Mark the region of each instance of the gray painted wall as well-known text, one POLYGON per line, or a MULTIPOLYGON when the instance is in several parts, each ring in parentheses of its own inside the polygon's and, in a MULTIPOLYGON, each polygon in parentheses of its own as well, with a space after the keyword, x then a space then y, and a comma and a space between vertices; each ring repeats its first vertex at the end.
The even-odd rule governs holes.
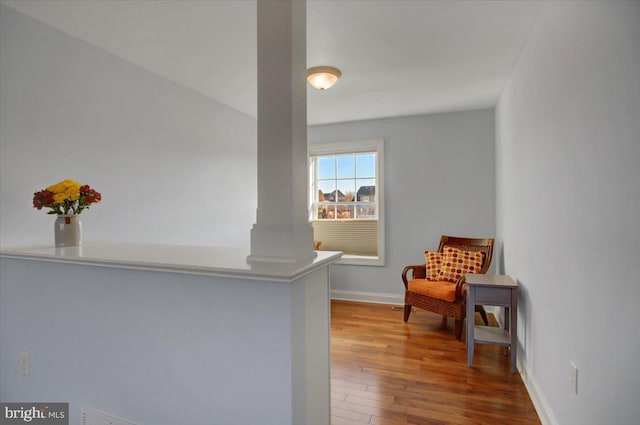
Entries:
POLYGON ((547 2, 499 102, 496 115, 497 211, 500 269, 514 276, 521 286, 519 329, 520 357, 529 385, 539 397, 550 423, 568 425, 630 424, 639 422, 640 371, 636 366, 640 351, 640 329, 637 325, 640 288, 636 271, 640 236, 640 2, 609 1, 605 2, 547 2), (578 394, 574 396, 569 378, 569 361, 578 365, 578 394))
POLYGON ((15 11, 0 4, 0 244, 7 246, 53 243, 53 218, 31 207, 32 193, 68 177, 89 184, 102 193, 104 201, 82 215, 86 240, 131 241, 155 243, 231 246, 249 245, 249 230, 255 221, 256 192, 256 120, 251 118, 15 11))
MULTIPOLYGON (((291 292, 303 283, 273 282, 206 276, 8 259, 2 258, 0 262, 0 335, 0 400, 10 402, 57 401, 70 403, 70 425, 81 425, 80 406, 87 406, 139 424, 158 425, 240 424, 291 425, 294 406, 292 386, 301 382, 300 362, 293 364, 294 350, 301 350, 292 343, 292 316, 304 324, 304 315, 293 316, 291 310, 295 299, 291 292), (20 351, 29 351, 30 376, 20 375, 17 365, 20 351), (238 313, 239 298, 250 308, 238 313)), ((296 341, 306 342, 302 333, 296 341)), ((298 388, 304 388, 304 377, 298 388)))
POLYGON ((494 110, 483 110, 372 120, 310 127, 309 132, 309 143, 326 143, 378 139, 384 139, 385 161, 386 263, 385 267, 337 265, 333 267, 332 288, 336 290, 400 295, 405 291, 400 277, 404 265, 424 263, 424 250, 436 249, 442 234, 476 237, 491 237, 495 235, 494 110))

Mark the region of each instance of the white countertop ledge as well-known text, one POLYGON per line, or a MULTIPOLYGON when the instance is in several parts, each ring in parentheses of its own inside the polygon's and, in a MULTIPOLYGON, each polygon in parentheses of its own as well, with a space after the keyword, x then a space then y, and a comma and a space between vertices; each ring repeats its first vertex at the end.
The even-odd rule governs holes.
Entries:
POLYGON ((291 282, 317 269, 337 261, 342 257, 342 252, 317 251, 317 256, 312 262, 301 264, 279 263, 247 263, 248 250, 238 248, 168 245, 105 242, 84 242, 80 247, 55 248, 50 246, 18 247, 14 248, 0 248, 0 257, 38 261, 153 271, 262 280, 291 282))

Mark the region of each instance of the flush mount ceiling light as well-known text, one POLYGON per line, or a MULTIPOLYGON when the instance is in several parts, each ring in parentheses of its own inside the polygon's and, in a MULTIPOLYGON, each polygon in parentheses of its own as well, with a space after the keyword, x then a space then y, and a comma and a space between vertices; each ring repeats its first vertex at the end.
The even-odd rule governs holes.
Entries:
POLYGON ((315 88, 319 90, 325 90, 330 88, 336 83, 338 79, 341 75, 341 71, 335 67, 327 66, 318 66, 307 69, 307 79, 310 84, 315 88))

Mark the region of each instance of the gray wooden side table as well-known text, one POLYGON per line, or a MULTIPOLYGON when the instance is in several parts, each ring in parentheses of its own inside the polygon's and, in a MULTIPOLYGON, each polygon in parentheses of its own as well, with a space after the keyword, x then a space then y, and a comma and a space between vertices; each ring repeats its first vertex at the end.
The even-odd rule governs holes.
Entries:
POLYGON ((467 274, 466 279, 467 290, 466 301, 467 333, 466 343, 468 358, 468 366, 472 368, 474 348, 475 343, 501 345, 510 351, 511 361, 511 372, 516 373, 517 345, 517 308, 518 288, 517 284, 509 275, 467 274), (493 327, 474 325, 475 304, 482 305, 488 305, 505 307, 505 329, 493 327))

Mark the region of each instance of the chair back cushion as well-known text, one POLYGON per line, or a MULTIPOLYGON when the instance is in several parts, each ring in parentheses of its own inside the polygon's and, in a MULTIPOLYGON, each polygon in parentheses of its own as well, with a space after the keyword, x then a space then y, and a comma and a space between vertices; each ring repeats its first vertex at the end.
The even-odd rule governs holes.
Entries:
POLYGON ((481 270, 475 273, 483 274, 487 272, 491 264, 494 244, 494 239, 490 238, 480 239, 466 238, 442 235, 438 250, 440 252, 444 251, 445 246, 456 248, 463 251, 478 251, 484 253, 483 261, 481 270))
POLYGON ((465 251, 449 246, 444 247, 443 257, 438 280, 443 281, 457 282, 463 275, 470 273, 479 273, 482 268, 484 254, 479 251, 465 251))
POLYGON ((426 279, 435 281, 439 279, 439 275, 440 275, 443 256, 442 252, 425 251, 426 273, 426 279))

